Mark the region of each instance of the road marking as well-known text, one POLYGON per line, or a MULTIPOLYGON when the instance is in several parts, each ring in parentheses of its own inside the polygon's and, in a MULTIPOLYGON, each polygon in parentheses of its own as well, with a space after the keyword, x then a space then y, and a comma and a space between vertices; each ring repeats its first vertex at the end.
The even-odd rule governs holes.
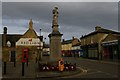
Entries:
POLYGON ((84 69, 80 67, 76 67, 80 69, 85 73, 87 73, 88 70, 84 69))
POLYGON ((88 73, 89 74, 100 73, 105 73, 103 74, 107 75, 115 77, 118 77, 118 75, 113 75, 109 73, 101 71, 96 71, 98 72, 88 73))
POLYGON ((82 70, 82 72, 78 74, 70 76, 65 76, 60 78, 70 78, 77 77, 83 75, 84 75, 89 71, 80 67, 76 67, 82 70))
POLYGON ((84 58, 80 58, 80 59, 85 60, 92 62, 97 62, 98 63, 99 62, 105 64, 105 63, 109 64, 113 64, 118 65, 118 62, 107 61, 101 60, 96 60, 84 58))

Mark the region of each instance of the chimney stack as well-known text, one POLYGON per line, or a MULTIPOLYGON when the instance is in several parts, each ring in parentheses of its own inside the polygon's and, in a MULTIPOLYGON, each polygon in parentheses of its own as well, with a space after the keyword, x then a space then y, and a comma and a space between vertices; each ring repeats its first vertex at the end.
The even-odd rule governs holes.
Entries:
POLYGON ((3 38, 3 45, 5 48, 7 44, 6 43, 7 31, 7 27, 4 27, 3 38))
POLYGON ((62 42, 66 41, 64 40, 66 39, 62 39, 62 42))
POLYGON ((7 34, 7 27, 4 27, 4 32, 2 33, 7 34))
POLYGON ((95 29, 96 32, 98 30, 102 28, 100 26, 96 26, 95 29))
POLYGON ((72 38, 74 41, 74 36, 72 38))

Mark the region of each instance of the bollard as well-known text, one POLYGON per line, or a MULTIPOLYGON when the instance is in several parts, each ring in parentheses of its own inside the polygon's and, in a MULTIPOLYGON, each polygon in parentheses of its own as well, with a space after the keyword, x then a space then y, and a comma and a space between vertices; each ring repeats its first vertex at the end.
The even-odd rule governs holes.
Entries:
POLYGON ((26 62, 27 68, 28 66, 28 58, 26 62))
POLYGON ((22 62, 22 76, 24 76, 24 62, 22 62))
POLYGON ((6 62, 4 62, 4 76, 6 73, 6 62))
POLYGON ((14 58, 14 67, 16 67, 16 60, 14 58))
POLYGON ((37 62, 37 57, 36 59, 36 64, 37 62))

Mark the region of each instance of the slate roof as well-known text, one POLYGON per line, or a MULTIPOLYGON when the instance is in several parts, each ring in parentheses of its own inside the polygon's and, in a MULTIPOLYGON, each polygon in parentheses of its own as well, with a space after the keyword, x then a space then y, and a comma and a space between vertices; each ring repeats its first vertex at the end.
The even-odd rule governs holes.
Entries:
POLYGON ((71 40, 66 40, 61 43, 63 44, 67 44, 72 43, 73 39, 69 39, 71 40))
POLYGON ((104 33, 111 34, 109 33, 114 34, 120 34, 120 32, 117 32, 110 30, 102 28, 98 30, 97 30, 86 35, 81 37, 81 39, 89 36, 92 35, 99 33, 104 33))
POLYGON ((81 42, 78 43, 74 45, 72 45, 72 47, 76 46, 80 46, 81 44, 81 42))
POLYGON ((103 40, 101 41, 103 42, 115 40, 120 40, 120 33, 119 35, 117 34, 108 34, 108 36, 103 40))
MULTIPOLYGON (((19 40, 22 35, 23 34, 7 34, 6 37, 6 44, 8 40, 9 41, 11 42, 11 47, 15 47, 15 43, 19 40)), ((2 47, 3 45, 3 34, 1 34, 2 36, 2 47)))
POLYGON ((33 30, 35 29, 31 29, 29 28, 24 34, 22 37, 23 38, 38 38, 38 37, 35 31, 33 30))
MULTIPOLYGON (((7 34, 6 42, 9 41, 11 42, 11 46, 14 47, 15 47, 15 43, 24 35, 22 34, 7 34)), ((43 36, 38 36, 38 37, 42 42, 43 40, 43 36)), ((2 47, 3 45, 3 34, 1 34, 0 35, 2 35, 2 47)))

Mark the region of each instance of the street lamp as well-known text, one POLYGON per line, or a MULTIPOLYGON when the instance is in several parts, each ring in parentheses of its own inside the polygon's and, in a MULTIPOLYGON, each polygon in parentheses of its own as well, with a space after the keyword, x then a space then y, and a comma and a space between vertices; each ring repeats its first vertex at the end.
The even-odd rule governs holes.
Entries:
MULTIPOLYGON (((42 54, 43 46, 43 42, 41 40, 40 38, 40 40, 38 48, 37 46, 38 51, 39 61, 42 60, 42 54)), ((41 38, 41 28, 40 30, 40 36, 41 38)))
POLYGON ((39 49, 40 49, 38 45, 37 49, 37 53, 36 62, 36 64, 39 59, 39 49))
POLYGON ((43 44, 44 43, 40 42, 40 60, 42 60, 42 54, 43 44))
POLYGON ((40 40, 39 45, 37 48, 38 50, 39 61, 42 60, 42 52, 43 48, 43 44, 40 40))

